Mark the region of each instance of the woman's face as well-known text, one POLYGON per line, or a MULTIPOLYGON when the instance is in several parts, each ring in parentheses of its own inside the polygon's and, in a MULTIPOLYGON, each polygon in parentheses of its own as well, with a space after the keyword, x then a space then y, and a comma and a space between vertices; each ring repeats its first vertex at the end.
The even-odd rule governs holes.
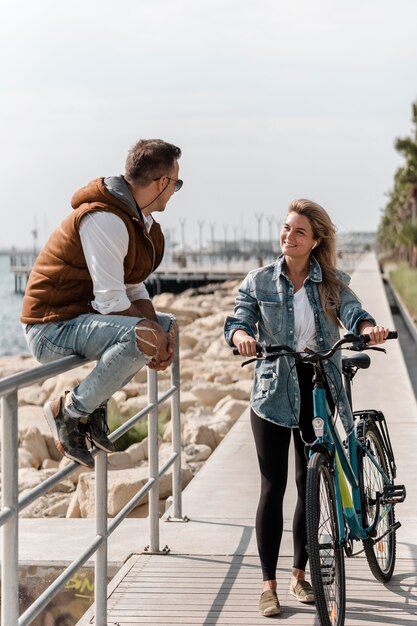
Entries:
POLYGON ((313 232, 311 224, 309 220, 306 216, 298 214, 294 212, 290 212, 286 218, 280 236, 280 243, 283 254, 287 257, 297 259, 305 259, 309 258, 311 251, 317 242, 313 236, 313 232))

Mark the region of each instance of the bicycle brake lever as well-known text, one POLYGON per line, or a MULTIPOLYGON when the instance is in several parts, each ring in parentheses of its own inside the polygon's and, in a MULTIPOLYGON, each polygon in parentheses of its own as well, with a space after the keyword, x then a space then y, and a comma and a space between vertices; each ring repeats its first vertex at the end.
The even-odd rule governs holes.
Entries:
POLYGON ((262 354, 255 356, 257 357, 252 357, 252 358, 241 363, 241 367, 242 367, 255 361, 261 360, 268 361, 273 361, 278 359, 279 355, 275 354, 266 354, 262 353, 262 354))
POLYGON ((252 357, 252 358, 241 363, 241 367, 245 367, 244 366, 258 360, 260 360, 260 357, 252 357))
POLYGON ((367 350, 372 350, 379 351, 385 353, 386 353, 386 349, 380 347, 374 346, 369 346, 368 345, 367 350))

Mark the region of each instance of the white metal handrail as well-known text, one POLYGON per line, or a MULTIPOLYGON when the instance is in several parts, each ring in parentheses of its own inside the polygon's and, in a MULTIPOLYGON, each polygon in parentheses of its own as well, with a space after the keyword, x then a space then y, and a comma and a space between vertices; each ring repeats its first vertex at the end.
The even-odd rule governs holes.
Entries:
POLYGON ((158 395, 158 379, 156 371, 148 369, 148 405, 108 436, 114 442, 148 414, 148 447, 149 475, 147 483, 140 490, 110 522, 107 517, 107 464, 106 453, 100 450, 94 450, 96 479, 95 494, 96 535, 89 545, 27 609, 19 618, 19 562, 18 555, 19 533, 19 513, 61 480, 76 470, 77 464, 71 463, 22 497, 18 498, 18 390, 89 362, 88 360, 77 356, 72 356, 0 379, 1 415, 1 460, 2 496, 0 516, 1 536, 1 623, 8 626, 28 626, 40 613, 67 581, 95 554, 94 612, 96 626, 107 626, 107 556, 108 538, 145 496, 149 493, 149 552, 159 552, 159 479, 172 465, 173 519, 182 520, 181 479, 180 373, 179 366, 179 344, 177 336, 174 359, 171 369, 171 388, 158 395), (171 398, 172 453, 161 469, 159 466, 158 443, 158 405, 171 398))

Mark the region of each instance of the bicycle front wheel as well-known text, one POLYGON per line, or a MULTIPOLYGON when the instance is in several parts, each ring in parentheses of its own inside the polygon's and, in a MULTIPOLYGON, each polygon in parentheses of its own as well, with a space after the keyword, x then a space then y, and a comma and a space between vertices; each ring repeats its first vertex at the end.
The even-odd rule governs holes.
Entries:
POLYGON ((314 453, 309 462, 307 473, 306 510, 308 549, 311 575, 317 610, 321 626, 343 626, 345 615, 345 579, 344 556, 339 540, 333 478, 328 461, 322 453, 314 453))
POLYGON ((381 503, 381 495, 384 489, 384 481, 381 474, 368 455, 370 454, 386 475, 390 476, 382 439, 373 421, 367 420, 365 427, 365 445, 368 453, 361 452, 358 463, 363 523, 366 528, 374 524, 376 515, 378 515, 375 530, 375 538, 367 538, 363 542, 366 557, 371 571, 378 581, 386 582, 390 580, 394 571, 396 555, 396 535, 395 530, 388 532, 395 522, 394 506, 390 503, 381 503), (379 500, 380 508, 377 506, 379 500))

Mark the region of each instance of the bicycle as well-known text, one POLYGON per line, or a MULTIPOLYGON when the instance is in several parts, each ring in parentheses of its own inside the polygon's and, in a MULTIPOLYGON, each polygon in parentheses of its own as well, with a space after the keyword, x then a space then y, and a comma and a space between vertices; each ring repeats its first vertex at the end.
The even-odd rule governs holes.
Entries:
MULTIPOLYGON (((367 345, 370 336, 347 333, 326 352, 296 352, 287 345, 257 345, 257 356, 245 361, 242 366, 257 360, 272 361, 282 357, 292 357, 295 362, 312 363, 314 370, 313 402, 314 406, 313 427, 316 439, 312 444, 306 444, 308 459, 306 496, 307 540, 311 576, 318 616, 321 626, 343 626, 345 617, 346 595, 344 556, 352 557, 364 552, 371 571, 378 581, 387 582, 392 576, 395 567, 396 549, 396 532, 401 524, 395 521, 394 505, 405 500, 406 486, 393 483, 396 477, 396 464, 385 418, 382 412, 372 409, 353 412, 355 427, 343 442, 336 428, 336 412, 332 415, 326 402, 325 374, 322 362, 329 359, 341 348, 361 353, 351 356, 342 356, 342 379, 352 409, 351 383, 358 370, 369 368, 370 356, 362 353, 365 349, 386 352, 383 348, 367 345), (353 553, 353 541, 362 541, 363 549, 353 553)), ((393 330, 386 338, 391 339, 398 337, 393 330)))

